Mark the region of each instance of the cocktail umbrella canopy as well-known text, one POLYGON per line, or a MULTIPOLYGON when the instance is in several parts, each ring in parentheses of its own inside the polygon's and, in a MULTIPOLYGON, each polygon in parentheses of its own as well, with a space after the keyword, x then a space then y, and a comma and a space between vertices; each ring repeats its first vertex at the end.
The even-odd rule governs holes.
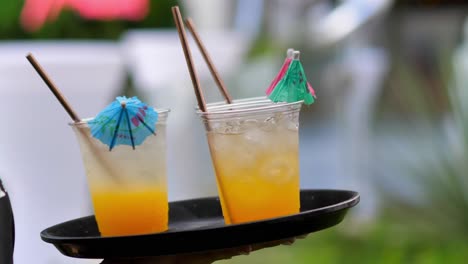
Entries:
POLYGON ((278 73, 266 91, 266 95, 270 95, 276 86, 286 73, 292 61, 294 50, 295 49, 288 49, 287 51, 287 55, 283 64, 278 73))
POLYGON ((124 96, 119 97, 98 114, 95 118, 88 122, 92 136, 98 139, 103 143, 109 146, 110 152, 116 145, 131 145, 135 150, 135 146, 142 144, 145 139, 152 134, 155 135, 156 127, 156 123, 158 119, 158 113, 152 108, 143 103, 136 97, 128 98, 124 96))
POLYGON ((293 51, 293 58, 286 72, 282 78, 273 89, 269 97, 273 102, 295 102, 303 100, 305 105, 309 105, 315 102, 314 94, 310 92, 311 87, 307 80, 303 67, 299 59, 300 54, 299 51, 293 51))

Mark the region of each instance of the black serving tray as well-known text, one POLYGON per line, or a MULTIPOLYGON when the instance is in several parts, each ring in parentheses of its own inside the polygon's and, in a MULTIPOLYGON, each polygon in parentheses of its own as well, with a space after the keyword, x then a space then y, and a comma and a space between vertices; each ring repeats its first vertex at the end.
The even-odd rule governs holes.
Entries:
POLYGON ((63 255, 79 258, 121 258, 144 257, 181 254, 222 249, 280 240, 307 234, 334 226, 341 222, 349 209, 357 204, 360 198, 358 192, 342 190, 301 190, 301 212, 293 215, 240 224, 225 225, 219 201, 216 197, 171 202, 169 206, 169 230, 165 232, 131 236, 100 237, 94 216, 83 217, 50 227, 41 232, 41 237, 44 241, 53 244, 63 255))

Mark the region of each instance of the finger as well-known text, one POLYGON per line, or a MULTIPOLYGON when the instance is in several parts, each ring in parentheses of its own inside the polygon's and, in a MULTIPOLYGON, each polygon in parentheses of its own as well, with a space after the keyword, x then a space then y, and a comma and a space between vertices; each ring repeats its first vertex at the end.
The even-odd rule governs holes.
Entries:
POLYGON ((284 240, 281 244, 284 245, 291 245, 295 242, 295 238, 292 238, 284 240))
POLYGON ((203 252, 190 254, 182 255, 177 256, 176 259, 175 264, 188 264, 186 263, 195 264, 207 264, 215 262, 215 261, 229 259, 235 256, 242 255, 248 255, 252 250, 251 246, 240 246, 242 247, 230 248, 221 250, 217 250, 208 252, 203 252))
POLYGON ((263 249, 277 246, 282 245, 291 245, 295 242, 295 238, 294 237, 292 238, 284 239, 270 242, 260 243, 252 245, 252 251, 260 250, 263 249))
POLYGON ((266 248, 274 247, 280 245, 285 240, 277 240, 279 241, 275 241, 260 243, 252 245, 252 251, 254 251, 266 248))
POLYGON ((176 259, 176 256, 161 256, 159 257, 144 257, 138 258, 118 259, 106 259, 100 264, 141 264, 168 263, 174 263, 176 259))
POLYGON ((216 251, 211 253, 213 256, 217 258, 217 260, 226 259, 232 258, 233 256, 242 255, 249 255, 252 250, 252 246, 248 245, 246 246, 242 246, 233 248, 225 249, 220 251, 216 251))
POLYGON ((237 251, 241 254, 239 255, 249 255, 253 250, 251 245, 249 245, 247 246, 241 247, 239 251, 237 251))

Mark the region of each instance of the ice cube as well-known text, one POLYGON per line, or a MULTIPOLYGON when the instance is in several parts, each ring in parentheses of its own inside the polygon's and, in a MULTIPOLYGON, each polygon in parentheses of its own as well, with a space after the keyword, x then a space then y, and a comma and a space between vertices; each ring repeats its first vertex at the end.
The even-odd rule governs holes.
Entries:
POLYGON ((278 155, 276 156, 271 156, 259 165, 260 166, 261 176, 267 180, 274 183, 281 184, 289 181, 298 175, 298 168, 297 159, 292 159, 285 156, 283 157, 278 155))
POLYGON ((273 131, 277 126, 277 121, 278 117, 276 116, 271 116, 267 118, 260 124, 260 128, 265 131, 273 131))
POLYGON ((234 119, 235 120, 231 120, 220 122, 214 122, 209 125, 213 126, 210 128, 216 132, 216 133, 227 134, 237 134, 242 133, 242 125, 240 120, 234 119))
POLYGON ((262 145, 262 141, 263 143, 265 140, 265 132, 261 130, 261 129, 257 127, 254 127, 247 130, 243 133, 243 138, 245 139, 245 143, 246 147, 254 147, 252 148, 259 147, 256 145, 262 145))

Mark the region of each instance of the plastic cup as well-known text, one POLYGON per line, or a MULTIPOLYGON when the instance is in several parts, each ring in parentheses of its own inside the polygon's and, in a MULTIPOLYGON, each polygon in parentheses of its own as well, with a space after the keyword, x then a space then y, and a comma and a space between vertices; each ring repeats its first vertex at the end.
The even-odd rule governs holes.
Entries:
POLYGON ((283 216, 298 213, 300 209, 300 186, 298 150, 299 140, 298 134, 299 122, 299 112, 303 101, 292 103, 274 103, 264 98, 257 98, 238 101, 232 104, 213 103, 207 105, 207 112, 197 112, 205 124, 206 132, 216 176, 217 184, 223 211, 224 219, 227 224, 241 223, 283 216))
POLYGON ((170 110, 164 109, 155 109, 159 115, 156 125, 156 135, 147 137, 143 143, 134 149, 130 146, 120 144, 109 151, 109 147, 91 135, 88 123, 91 119, 84 120, 83 122, 71 124, 77 138, 86 172, 88 184, 93 204, 94 211, 98 227, 102 236, 110 236, 133 235, 166 231, 168 227, 168 201, 166 167, 166 121, 170 110))

